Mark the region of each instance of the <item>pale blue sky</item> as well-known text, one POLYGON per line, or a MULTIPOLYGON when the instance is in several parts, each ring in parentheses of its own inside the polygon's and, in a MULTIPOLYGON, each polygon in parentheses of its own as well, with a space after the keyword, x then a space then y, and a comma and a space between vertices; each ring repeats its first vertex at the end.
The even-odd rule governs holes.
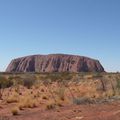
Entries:
POLYGON ((120 0, 0 0, 0 71, 4 71, 11 60, 11 59, 23 56, 35 54, 63 53, 74 54, 91 57, 100 60, 106 71, 120 71, 120 52, 119 54, 120 48, 120 0))

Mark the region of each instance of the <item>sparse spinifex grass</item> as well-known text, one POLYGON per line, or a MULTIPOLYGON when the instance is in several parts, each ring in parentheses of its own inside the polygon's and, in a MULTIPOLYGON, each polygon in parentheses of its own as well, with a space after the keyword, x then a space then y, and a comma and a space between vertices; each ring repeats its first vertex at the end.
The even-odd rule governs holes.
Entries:
POLYGON ((120 98, 120 74, 118 73, 24 73, 8 74, 6 73, 2 74, 1 72, 0 77, 0 96, 1 100, 0 104, 4 102, 4 103, 9 104, 14 104, 13 108, 18 108, 17 110, 13 110, 11 111, 13 115, 17 115, 17 112, 19 112, 24 109, 28 109, 26 108, 32 109, 36 107, 40 107, 43 106, 48 109, 52 109, 57 107, 61 107, 65 105, 66 104, 82 104, 87 103, 92 104, 97 101, 105 99, 118 98, 120 98))

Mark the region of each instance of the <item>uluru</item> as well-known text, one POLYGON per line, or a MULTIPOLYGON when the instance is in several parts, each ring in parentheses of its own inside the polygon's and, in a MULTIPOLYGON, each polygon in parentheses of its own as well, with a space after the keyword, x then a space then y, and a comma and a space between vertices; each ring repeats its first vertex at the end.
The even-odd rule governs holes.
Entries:
POLYGON ((19 58, 13 59, 9 65, 8 66, 6 70, 6 72, 104 72, 104 68, 103 67, 98 60, 97 60, 90 58, 82 56, 75 55, 61 54, 49 54, 47 55, 33 55, 19 58))

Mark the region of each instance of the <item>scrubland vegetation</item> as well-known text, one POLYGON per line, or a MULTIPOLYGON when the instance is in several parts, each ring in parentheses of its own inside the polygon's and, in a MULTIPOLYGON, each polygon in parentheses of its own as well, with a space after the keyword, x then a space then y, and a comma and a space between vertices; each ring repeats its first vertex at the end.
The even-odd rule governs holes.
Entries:
POLYGON ((0 105, 4 103, 5 104, 13 104, 13 109, 11 109, 11 114, 16 115, 18 115, 20 111, 24 110, 25 109, 30 109, 43 106, 43 108, 48 110, 63 106, 69 104, 77 104, 75 105, 84 104, 91 104, 95 103, 108 102, 114 100, 119 100, 120 98, 120 74, 118 73, 24 73, 9 74, 7 73, 1 73, 0 76, 0 105))

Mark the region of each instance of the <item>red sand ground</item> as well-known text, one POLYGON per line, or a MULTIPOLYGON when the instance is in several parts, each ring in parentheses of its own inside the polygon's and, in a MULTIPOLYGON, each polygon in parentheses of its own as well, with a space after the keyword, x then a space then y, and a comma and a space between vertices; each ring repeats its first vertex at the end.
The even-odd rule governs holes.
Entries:
POLYGON ((4 116, 8 116, 10 119, 11 120, 120 120, 120 101, 118 102, 117 100, 117 102, 97 104, 85 105, 75 105, 63 106, 63 107, 50 110, 46 110, 45 108, 41 107, 36 108, 32 109, 26 109, 22 111, 20 111, 19 115, 15 116, 12 116, 11 112, 10 114, 10 109, 11 109, 13 105, 11 104, 7 106, 4 106, 4 108, 0 108, 0 115, 4 116))

